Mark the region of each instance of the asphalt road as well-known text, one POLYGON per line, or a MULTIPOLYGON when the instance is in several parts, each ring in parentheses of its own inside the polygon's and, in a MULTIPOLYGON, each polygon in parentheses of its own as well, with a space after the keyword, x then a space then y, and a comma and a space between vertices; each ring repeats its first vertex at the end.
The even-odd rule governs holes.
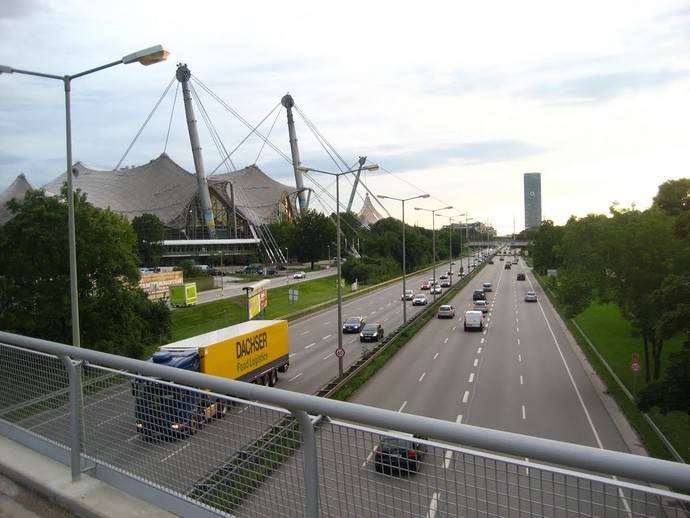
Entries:
MULTIPOLYGON (((314 393, 338 374, 338 360, 335 356, 338 340, 339 323, 337 317, 337 306, 307 317, 290 322, 289 329, 290 355, 290 367, 288 373, 282 374, 276 387, 305 393, 314 393)), ((342 308, 343 320, 353 316, 364 316, 368 323, 378 323, 383 325, 385 334, 398 328, 403 323, 402 295, 402 280, 370 293, 344 302, 342 308)), ((359 333, 343 334, 343 347, 346 352, 343 362, 345 370, 362 356, 362 347, 371 347, 372 343, 360 344, 359 333)), ((420 290, 422 282, 432 277, 431 270, 419 274, 408 276, 406 283, 408 289, 412 289, 417 293, 426 293, 430 303, 433 299, 429 292, 420 290)), ((408 318, 422 310, 427 306, 415 306, 406 301, 408 318)), ((446 271, 449 264, 443 263, 437 269, 437 276, 446 271)))
MULTIPOLYGON (((351 398, 352 402, 473 425, 620 451, 628 449, 579 360, 570 347, 555 313, 522 261, 510 270, 504 270, 504 262, 495 260, 453 299, 458 312, 457 319, 432 321, 423 329, 351 398), (463 331, 462 313, 471 303, 471 292, 484 282, 491 282, 495 290, 487 296, 490 306, 484 332, 463 331), (523 296, 529 289, 537 292, 539 303, 526 303, 523 296), (516 281, 517 273, 526 273, 527 281, 516 281)), ((391 477, 375 473, 371 453, 377 442, 376 434, 326 430, 321 428, 317 442, 323 471, 321 478, 322 506, 332 506, 329 514, 360 516, 449 516, 493 513, 497 515, 520 514, 520 504, 511 505, 508 493, 519 486, 543 488, 534 498, 547 506, 533 508, 527 515, 553 514, 547 503, 559 508, 553 474, 532 468, 489 462, 473 455, 445 450, 430 452, 419 474, 409 477, 391 477), (501 480, 513 480, 502 493, 499 488, 501 480)), ((267 497, 276 487, 290 485, 302 459, 296 455, 247 501, 240 514, 251 516, 259 513, 267 497)), ((608 487, 607 509, 602 507, 600 515, 627 513, 630 503, 608 487)), ((643 510, 644 515, 660 514, 651 507, 643 510)), ((288 515, 299 515, 300 501, 288 515)), ((593 502, 604 497, 589 490, 593 502)), ((580 497, 570 501, 581 506, 580 497)))

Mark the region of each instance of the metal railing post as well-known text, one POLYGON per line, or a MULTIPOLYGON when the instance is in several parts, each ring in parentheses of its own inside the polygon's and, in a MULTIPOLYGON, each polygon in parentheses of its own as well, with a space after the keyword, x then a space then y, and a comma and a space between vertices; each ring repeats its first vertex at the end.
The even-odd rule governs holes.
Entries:
POLYGON ((81 435, 82 413, 81 380, 81 376, 80 369, 76 368, 72 360, 69 356, 59 356, 68 374, 69 382, 70 431, 71 474, 73 483, 80 480, 81 472, 81 453, 82 439, 81 435))
POLYGON ((305 516, 309 518, 318 518, 320 515, 319 492, 318 467, 318 463, 316 443, 313 423, 309 417, 308 413, 303 410, 289 409, 298 422, 303 440, 303 454, 305 485, 305 516))

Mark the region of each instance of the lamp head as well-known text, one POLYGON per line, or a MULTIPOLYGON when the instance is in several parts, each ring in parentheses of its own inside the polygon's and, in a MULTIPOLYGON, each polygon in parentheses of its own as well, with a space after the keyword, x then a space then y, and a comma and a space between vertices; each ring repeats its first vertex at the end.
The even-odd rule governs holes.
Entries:
POLYGON ((379 168, 378 164, 371 164, 367 166, 363 166, 363 170, 371 171, 375 171, 379 169, 379 168))
POLYGON ((160 45, 158 45, 135 52, 122 58, 122 64, 129 64, 134 62, 138 62, 143 65, 147 66, 153 64, 165 61, 169 55, 169 52, 160 45))
POLYGON ((307 167, 301 165, 296 167, 296 170, 300 172, 305 173, 309 172, 311 169, 307 167))
POLYGON ((0 74, 5 73, 9 74, 14 72, 14 71, 11 67, 2 65, 0 65, 0 74))

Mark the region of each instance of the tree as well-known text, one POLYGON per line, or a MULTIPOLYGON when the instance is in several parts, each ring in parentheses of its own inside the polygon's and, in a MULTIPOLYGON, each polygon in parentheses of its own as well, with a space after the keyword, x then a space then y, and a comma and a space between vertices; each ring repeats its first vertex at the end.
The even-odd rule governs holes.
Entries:
POLYGON ((302 213, 296 221, 295 244, 295 252, 290 254, 297 257, 302 261, 310 261, 312 270, 316 261, 324 255, 323 243, 335 242, 336 228, 331 219, 324 215, 314 210, 309 210, 302 213))
POLYGON ((160 265, 160 260, 163 250, 162 242, 164 238, 164 227, 163 222, 155 215, 146 213, 136 217, 132 221, 132 226, 137 236, 137 246, 140 263, 143 266, 149 266, 156 267, 160 265))
MULTIPOLYGON (((137 265, 136 236, 127 219, 108 210, 97 209, 86 201, 86 196, 76 192, 74 198, 81 339, 83 346, 120 354, 140 356, 144 347, 167 336, 170 329, 169 309, 163 304, 149 301, 137 286, 139 275, 137 265)), ((9 206, 14 218, 0 228, 0 280, 3 289, 0 298, 0 328, 17 333, 71 344, 71 321, 66 194, 64 188, 60 197, 51 197, 40 191, 29 191, 21 204, 12 201, 9 206)))
POLYGON ((549 220, 545 220, 540 226, 535 234, 533 243, 529 250, 530 255, 532 259, 534 267, 539 273, 545 274, 547 269, 558 268, 561 263, 561 256, 559 252, 559 247, 564 229, 555 225, 549 220))
POLYGON ((659 186, 657 195, 653 198, 653 206, 659 209, 668 215, 675 216, 683 212, 690 211, 690 178, 682 178, 684 179, 669 180, 659 186))
POLYGON ((663 414, 675 410, 690 413, 690 341, 685 343, 681 351, 669 355, 669 365, 663 377, 659 380, 647 386, 639 395, 637 399, 638 407, 643 411, 647 411, 656 405, 663 414))

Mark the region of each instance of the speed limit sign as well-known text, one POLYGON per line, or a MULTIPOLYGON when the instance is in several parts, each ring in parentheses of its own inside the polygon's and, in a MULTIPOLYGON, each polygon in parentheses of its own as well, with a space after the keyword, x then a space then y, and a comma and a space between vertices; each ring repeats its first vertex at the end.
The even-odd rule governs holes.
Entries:
POLYGON ((344 357, 345 353, 345 349, 343 348, 336 348, 335 353, 336 357, 340 358, 344 357))

